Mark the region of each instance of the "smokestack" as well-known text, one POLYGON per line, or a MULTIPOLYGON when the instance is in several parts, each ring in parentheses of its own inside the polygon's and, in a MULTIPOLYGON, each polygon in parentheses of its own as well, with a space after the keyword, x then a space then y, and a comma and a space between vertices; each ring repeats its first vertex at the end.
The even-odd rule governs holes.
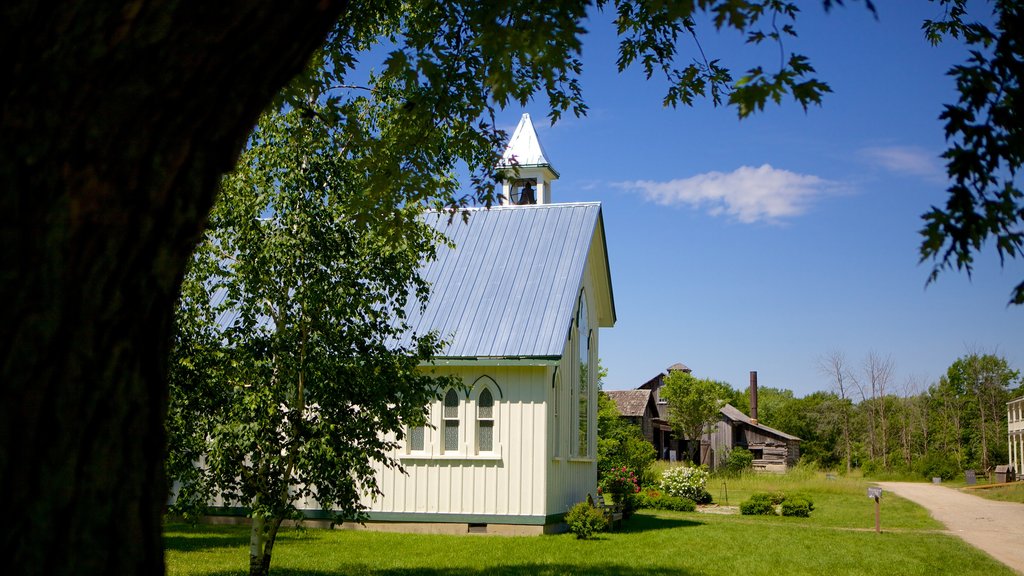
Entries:
POLYGON ((757 384, 757 371, 750 371, 750 382, 749 386, 750 406, 750 417, 753 424, 758 424, 758 407, 757 384))

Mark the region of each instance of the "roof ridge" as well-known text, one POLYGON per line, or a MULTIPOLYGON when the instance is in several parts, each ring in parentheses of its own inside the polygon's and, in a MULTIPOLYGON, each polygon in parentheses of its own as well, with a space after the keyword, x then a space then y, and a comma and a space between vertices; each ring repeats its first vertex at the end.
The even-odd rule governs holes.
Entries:
MULTIPOLYGON (((569 202, 545 204, 511 205, 493 205, 489 207, 483 206, 478 206, 459 208, 459 212, 466 211, 473 212, 484 211, 534 209, 553 209, 565 207, 603 206, 601 201, 579 201, 577 202, 569 202)), ((424 211, 428 214, 436 214, 444 212, 450 212, 446 209, 442 210, 434 209, 424 211)))

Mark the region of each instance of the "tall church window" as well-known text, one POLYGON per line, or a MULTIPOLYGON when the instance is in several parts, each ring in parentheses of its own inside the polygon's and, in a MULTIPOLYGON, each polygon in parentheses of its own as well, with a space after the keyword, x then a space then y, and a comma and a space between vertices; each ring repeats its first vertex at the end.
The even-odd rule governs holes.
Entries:
POLYGON ((494 401, 492 393, 488 388, 484 388, 478 397, 477 402, 477 422, 478 450, 481 452, 491 452, 494 448, 494 401))
POLYGON ((582 457, 589 456, 589 415, 588 404, 591 378, 590 369, 590 335, 588 309, 585 292, 581 292, 578 308, 577 319, 577 329, 579 349, 578 392, 577 438, 578 446, 577 454, 582 457))
POLYGON ((556 370, 553 376, 553 382, 552 386, 553 390, 553 442, 552 453, 554 457, 560 457, 562 454, 561 440, 560 399, 562 392, 560 373, 556 370))
POLYGON ((423 425, 409 427, 409 449, 414 452, 421 452, 425 450, 425 443, 426 427, 423 425))
POLYGON ((442 423, 444 442, 444 448, 445 452, 457 452, 459 448, 459 400, 458 395, 454 390, 450 390, 445 394, 443 405, 442 423))

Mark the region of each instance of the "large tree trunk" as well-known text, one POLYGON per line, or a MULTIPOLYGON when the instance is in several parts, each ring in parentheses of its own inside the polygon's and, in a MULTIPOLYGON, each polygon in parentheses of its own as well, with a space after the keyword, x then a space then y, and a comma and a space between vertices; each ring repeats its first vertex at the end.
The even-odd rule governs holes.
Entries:
POLYGON ((166 366, 174 302, 188 258, 212 204, 219 177, 230 168, 259 112, 285 83, 302 68, 347 3, 343 2, 220 0, 213 2, 50 2, 10 0, 0 8, 0 67, 0 195, 3 311, 0 320, 0 491, 7 503, 0 533, 0 556, 13 574, 153 574, 163 572, 161 514, 167 491, 163 475, 166 366))

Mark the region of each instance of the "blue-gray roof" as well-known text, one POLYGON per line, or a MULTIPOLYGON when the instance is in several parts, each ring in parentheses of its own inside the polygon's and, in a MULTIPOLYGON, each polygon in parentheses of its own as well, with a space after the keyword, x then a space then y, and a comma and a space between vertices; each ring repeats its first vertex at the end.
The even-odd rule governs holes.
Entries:
POLYGON ((431 213, 426 216, 428 222, 449 237, 456 248, 440 247, 437 260, 426 264, 421 271, 425 280, 431 284, 430 297, 423 311, 414 301, 410 305, 407 319, 415 334, 423 334, 435 330, 449 343, 439 356, 443 358, 556 358, 562 354, 578 296, 591 243, 598 241, 601 276, 599 291, 605 292, 605 314, 599 313, 599 325, 609 326, 615 322, 600 203, 577 203, 471 209, 466 223, 458 215, 449 223, 448 213, 431 213))

